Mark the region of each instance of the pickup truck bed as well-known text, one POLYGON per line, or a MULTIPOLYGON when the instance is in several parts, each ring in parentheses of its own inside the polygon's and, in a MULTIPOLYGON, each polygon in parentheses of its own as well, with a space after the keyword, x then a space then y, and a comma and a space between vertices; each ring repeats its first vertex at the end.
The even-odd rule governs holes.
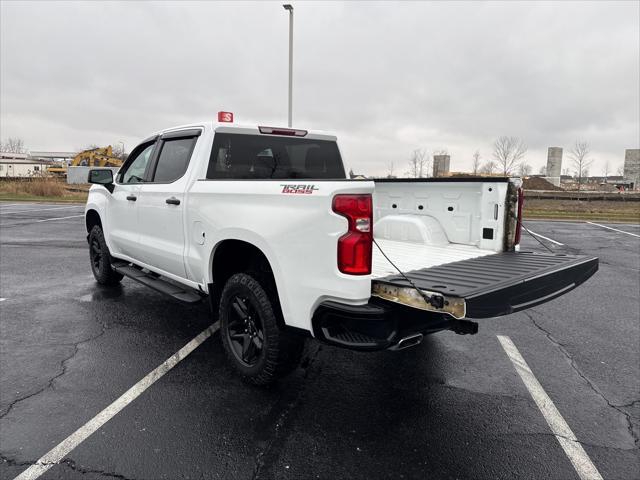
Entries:
MULTIPOLYGON (((458 244, 450 244, 442 246, 430 245, 406 242, 376 238, 376 243, 401 271, 405 272, 420 269, 424 269, 459 261, 495 254, 495 251, 481 249, 475 246, 458 244)), ((372 267, 372 275, 374 279, 396 274, 397 271, 382 254, 379 248, 374 245, 372 267)))

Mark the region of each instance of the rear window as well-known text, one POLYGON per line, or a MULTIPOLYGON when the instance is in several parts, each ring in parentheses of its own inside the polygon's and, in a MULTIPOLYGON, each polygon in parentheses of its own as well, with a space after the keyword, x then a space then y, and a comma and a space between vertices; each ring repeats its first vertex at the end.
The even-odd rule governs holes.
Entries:
POLYGON ((324 178, 345 179, 345 173, 337 144, 333 141, 283 137, 277 136, 216 133, 206 178, 213 179, 316 179, 324 178))
POLYGON ((179 138, 177 139, 168 139, 163 141, 162 149, 159 155, 155 172, 152 182, 172 182, 183 176, 186 171, 194 144, 197 138, 179 138))

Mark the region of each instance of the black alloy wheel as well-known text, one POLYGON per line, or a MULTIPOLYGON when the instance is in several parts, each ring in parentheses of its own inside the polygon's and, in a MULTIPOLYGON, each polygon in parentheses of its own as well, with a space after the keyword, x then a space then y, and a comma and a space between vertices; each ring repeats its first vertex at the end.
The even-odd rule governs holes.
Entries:
POLYGON ((227 333, 232 350, 237 359, 243 364, 249 367, 253 366, 257 364, 262 354, 264 346, 264 330, 260 316, 247 297, 238 293, 230 300, 228 316, 229 321, 227 333))
POLYGON ((227 357, 232 365, 240 374, 244 381, 256 385, 266 385, 294 370, 298 365, 304 349, 304 338, 284 330, 278 319, 281 313, 274 285, 266 278, 257 279, 258 275, 241 272, 234 274, 227 280, 221 293, 218 313, 222 343, 227 357))

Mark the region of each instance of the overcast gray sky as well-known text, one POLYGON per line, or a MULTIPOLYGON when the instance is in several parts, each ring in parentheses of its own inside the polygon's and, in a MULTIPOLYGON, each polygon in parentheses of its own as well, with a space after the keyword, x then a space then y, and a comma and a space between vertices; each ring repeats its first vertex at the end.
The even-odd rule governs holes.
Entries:
MULTIPOLYGON (((600 173, 606 159, 614 168, 622 164, 626 148, 639 148, 640 138, 640 1, 622 2, 368 3, 295 2, 294 99, 294 126, 329 130, 338 134, 345 159, 358 173, 384 174, 392 160, 398 175, 407 171, 407 161, 414 148, 446 149, 452 154, 452 170, 470 169, 472 153, 479 148, 484 160, 491 158, 491 144, 497 135, 521 136, 530 148, 526 159, 536 170, 545 163, 547 146, 565 146, 565 154, 577 138, 589 141, 596 161, 590 172, 600 173)), ((214 118, 218 109, 234 111, 237 122, 286 126, 287 102, 288 17, 280 2, 226 3, 86 2, 82 3, 1 1, 0 94, 1 137, 21 136, 30 150, 75 150, 90 144, 115 144, 124 140, 128 150, 152 131, 178 124, 214 118)))

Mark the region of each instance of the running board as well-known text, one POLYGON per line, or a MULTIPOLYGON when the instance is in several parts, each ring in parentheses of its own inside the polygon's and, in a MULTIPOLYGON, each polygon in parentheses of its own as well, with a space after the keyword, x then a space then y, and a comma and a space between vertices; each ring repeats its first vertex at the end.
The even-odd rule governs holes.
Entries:
POLYGON ((182 303, 189 304, 199 303, 203 297, 193 290, 187 289, 170 282, 166 281, 152 273, 146 273, 140 268, 124 262, 117 262, 112 265, 115 271, 136 281, 158 292, 169 296, 182 303))

